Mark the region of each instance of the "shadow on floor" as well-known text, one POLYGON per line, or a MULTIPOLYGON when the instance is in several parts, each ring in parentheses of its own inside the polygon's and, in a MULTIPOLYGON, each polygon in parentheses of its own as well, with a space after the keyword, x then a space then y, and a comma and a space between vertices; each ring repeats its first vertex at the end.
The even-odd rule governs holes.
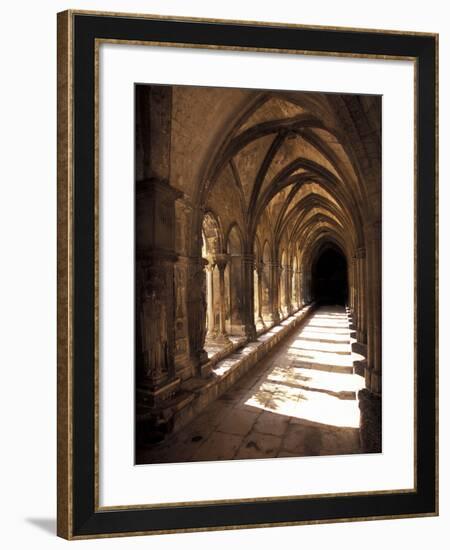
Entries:
POLYGON ((354 361, 363 357, 353 351, 347 312, 344 308, 327 308, 340 313, 331 326, 319 330, 315 326, 328 311, 323 307, 295 331, 281 342, 252 369, 184 428, 159 445, 143 449, 137 457, 137 464, 153 464, 288 457, 360 454, 359 428, 360 414, 357 395, 365 381, 354 373, 354 361), (318 342, 324 338, 329 342, 318 342))

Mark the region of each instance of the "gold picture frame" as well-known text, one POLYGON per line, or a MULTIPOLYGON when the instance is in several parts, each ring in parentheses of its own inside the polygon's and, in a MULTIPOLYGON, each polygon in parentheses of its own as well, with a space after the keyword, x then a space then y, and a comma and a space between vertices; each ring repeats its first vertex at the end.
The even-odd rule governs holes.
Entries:
POLYGON ((239 21, 214 20, 135 14, 95 12, 71 10, 58 14, 58 430, 58 535, 67 539, 75 539, 229 529, 438 515, 437 390, 437 136, 438 38, 436 34, 239 21), (99 419, 98 325, 99 321, 98 203, 98 106, 99 46, 103 43, 111 43, 212 49, 274 53, 414 61, 416 68, 415 90, 416 98, 415 152, 416 172, 416 419, 415 489, 410 490, 275 497, 149 505, 99 507, 98 423, 99 419))

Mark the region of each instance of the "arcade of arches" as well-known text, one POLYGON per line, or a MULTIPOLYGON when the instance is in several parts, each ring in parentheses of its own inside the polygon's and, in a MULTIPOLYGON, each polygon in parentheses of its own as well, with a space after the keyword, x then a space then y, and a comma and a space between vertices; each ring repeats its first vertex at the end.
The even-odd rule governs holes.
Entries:
MULTIPOLYGON (((381 97, 377 96, 268 91, 241 89, 138 85, 136 89, 136 405, 137 462, 155 460, 154 450, 172 447, 208 410, 231 415, 229 401, 238 396, 246 401, 241 413, 256 420, 259 413, 284 420, 288 440, 293 416, 302 419, 302 408, 309 411, 309 429, 328 430, 342 403, 358 415, 352 426, 359 439, 353 450, 340 452, 379 452, 381 448, 381 97), (290 408, 288 413, 266 406, 252 405, 252 387, 273 384, 274 365, 285 373, 276 388, 290 408), (318 415, 311 413, 315 396, 326 396, 329 400, 317 401, 318 415), (254 380, 243 389, 242 380, 254 380)), ((276 452, 250 456, 282 456, 284 436, 267 431, 267 437, 281 438, 276 452)), ((244 456, 239 449, 252 427, 223 459, 244 456)), ((205 448, 216 447, 205 434, 189 439, 205 448)), ((297 454, 328 454, 325 448, 305 449, 297 454)), ((242 425, 236 409, 228 424, 242 425)), ((237 435, 231 428, 228 441, 237 435)))

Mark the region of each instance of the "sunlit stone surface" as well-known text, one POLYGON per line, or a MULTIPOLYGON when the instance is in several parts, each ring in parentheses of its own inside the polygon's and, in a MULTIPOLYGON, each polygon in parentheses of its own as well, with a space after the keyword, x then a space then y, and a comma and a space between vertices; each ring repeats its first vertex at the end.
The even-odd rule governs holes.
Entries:
POLYGON ((359 444, 359 412, 357 394, 364 385, 364 378, 354 373, 354 362, 365 358, 351 350, 355 340, 345 308, 335 306, 318 309, 304 325, 283 341, 246 376, 239 381, 189 425, 165 443, 146 451, 145 461, 150 463, 280 457, 348 454, 361 452, 359 444))

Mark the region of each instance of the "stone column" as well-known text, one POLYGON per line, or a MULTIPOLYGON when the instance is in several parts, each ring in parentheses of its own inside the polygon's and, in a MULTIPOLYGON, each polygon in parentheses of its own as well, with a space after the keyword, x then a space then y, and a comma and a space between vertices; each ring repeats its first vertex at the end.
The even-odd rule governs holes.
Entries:
POLYGON ((366 260, 366 294, 364 298, 364 304, 367 309, 367 339, 368 355, 365 376, 366 388, 358 393, 359 405, 361 413, 360 422, 360 434, 362 450, 366 452, 381 452, 382 448, 381 418, 381 223, 373 223, 365 228, 366 232, 367 251, 366 260))
POLYGON ((288 316, 292 315, 294 309, 292 303, 292 280, 293 268, 288 265, 285 266, 286 284, 286 310, 288 316))
POLYGON ((366 381, 366 385, 374 394, 381 394, 381 223, 373 223, 370 227, 368 244, 370 256, 370 276, 368 280, 371 296, 371 306, 370 310, 371 326, 371 344, 368 350, 368 371, 366 381))
POLYGON ((174 266, 177 256, 174 250, 175 226, 175 210, 174 203, 180 192, 173 188, 165 181, 154 179, 137 182, 136 191, 136 300, 137 322, 136 371, 138 404, 143 407, 152 406, 169 397, 179 385, 179 380, 175 376, 174 356, 175 352, 175 307, 176 299, 174 289, 174 266))
POLYGON ((254 264, 254 268, 256 272, 257 276, 257 283, 258 309, 257 313, 256 328, 259 330, 267 328, 263 320, 262 311, 263 292, 262 285, 262 275, 264 266, 265 265, 261 262, 254 264))
POLYGON ((298 307, 300 308, 304 306, 306 302, 305 303, 304 288, 304 280, 303 271, 301 268, 298 273, 298 307))
POLYGON ((178 257, 175 243, 176 225, 175 202, 183 194, 170 185, 170 170, 172 103, 172 87, 138 85, 135 89, 135 254, 136 269, 135 290, 135 318, 136 434, 137 446, 162 439, 171 430, 173 411, 171 404, 175 399, 180 383, 175 364, 177 297, 175 291, 175 272, 174 265, 178 257))
POLYGON ((225 269, 227 264, 229 260, 229 256, 225 254, 217 254, 215 257, 215 262, 219 270, 220 300, 219 332, 217 337, 216 342, 222 345, 227 345, 231 343, 228 337, 226 330, 225 322, 226 314, 225 291, 225 269))
POLYGON ((187 306, 186 298, 187 282, 189 274, 189 259, 184 255, 179 255, 175 265, 175 293, 176 297, 175 314, 175 368, 177 376, 184 380, 195 375, 195 368, 190 359, 189 332, 187 306))
POLYGON ((287 287, 286 286, 286 275, 285 268, 281 263, 278 268, 278 298, 277 303, 280 320, 282 320, 287 317, 286 306, 287 287))
POLYGON ((261 278, 260 276, 262 293, 261 300, 261 307, 263 319, 266 326, 274 325, 272 302, 272 287, 271 266, 269 262, 265 263, 261 262, 261 278))
POLYGON ((270 274, 270 278, 271 300, 271 318, 274 324, 280 323, 280 314, 279 310, 280 306, 280 301, 279 297, 280 289, 280 283, 281 267, 278 262, 269 262, 270 274))
POLYGON ((214 289, 213 276, 215 265, 212 259, 210 258, 206 267, 207 289, 207 338, 211 339, 215 337, 216 333, 213 302, 214 296, 214 289))
POLYGON ((356 273, 356 258, 354 255, 351 259, 351 264, 349 267, 349 304, 353 319, 356 325, 356 310, 355 306, 356 302, 356 284, 357 280, 356 273))
POLYGON ((189 273, 187 293, 187 304, 189 335, 191 361, 198 375, 205 376, 209 374, 208 368, 203 366, 208 362, 208 355, 204 348, 206 336, 206 321, 207 309, 206 286, 206 268, 208 261, 201 257, 194 257, 189 259, 189 273))
POLYGON ((189 198, 184 196, 176 200, 175 206, 176 222, 176 240, 175 238, 176 246, 175 250, 178 256, 175 268, 175 290, 177 298, 176 305, 176 319, 175 323, 176 343, 176 349, 175 362, 177 375, 183 380, 191 377, 197 375, 198 358, 195 358, 190 349, 190 344, 188 304, 189 288, 192 269, 191 266, 192 258, 195 254, 192 253, 191 245, 194 235, 191 234, 191 229, 194 225, 193 221, 195 216, 194 208, 189 198))
POLYGON ((291 266, 290 280, 291 298, 290 302, 292 311, 293 312, 297 310, 297 273, 293 266, 292 268, 291 266))
POLYGON ((359 260, 358 254, 358 250, 355 250, 355 254, 354 258, 355 264, 355 315, 356 333, 356 337, 358 341, 362 342, 361 335, 361 309, 363 297, 362 295, 363 291, 361 281, 361 264, 359 260))
POLYGON ((366 268, 366 251, 364 247, 359 247, 356 251, 357 290, 357 340, 362 343, 367 343, 366 314, 367 301, 366 268))
POLYGON ((295 277, 296 293, 296 300, 295 304, 298 310, 302 307, 301 284, 302 277, 302 273, 301 271, 297 269, 295 273, 295 277))
POLYGON ((144 405, 152 406, 169 396, 176 388, 179 382, 175 377, 174 358, 174 319, 172 313, 174 301, 173 288, 173 265, 175 258, 167 255, 161 255, 157 258, 149 256, 145 259, 141 256, 137 263, 138 292, 137 315, 138 346, 136 352, 136 370, 137 390, 140 402, 144 405))
POLYGON ((175 236, 175 201, 180 193, 165 181, 153 178, 137 182, 135 203, 136 221, 136 239, 135 246, 136 268, 135 304, 136 318, 135 338, 136 400, 136 440, 138 445, 160 440, 171 430, 171 416, 170 402, 174 397, 180 386, 180 378, 176 375, 175 362, 175 317, 176 313, 175 276, 174 265, 177 259, 177 255, 174 250, 175 236))
POLYGON ((307 272, 305 273, 303 270, 303 279, 302 290, 303 304, 309 304, 311 301, 311 274, 307 272))
POLYGON ((227 288, 229 301, 229 333, 238 337, 246 336, 254 339, 255 331, 253 326, 253 304, 249 302, 253 294, 253 254, 229 254, 227 264, 229 276, 229 290, 227 288))
POLYGON ((253 271, 254 269, 255 259, 253 254, 242 254, 243 280, 243 287, 241 290, 243 294, 244 323, 245 327, 244 328, 246 337, 251 341, 256 340, 256 329, 254 315, 254 292, 255 294, 253 271))

